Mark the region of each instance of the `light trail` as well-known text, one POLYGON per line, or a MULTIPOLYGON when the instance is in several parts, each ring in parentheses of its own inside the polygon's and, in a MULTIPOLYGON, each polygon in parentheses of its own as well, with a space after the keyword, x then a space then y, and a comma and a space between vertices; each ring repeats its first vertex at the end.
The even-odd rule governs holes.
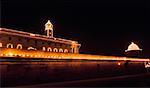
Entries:
POLYGON ((26 59, 35 58, 40 58, 44 60, 51 59, 63 59, 74 60, 72 59, 81 60, 104 60, 113 61, 111 60, 120 61, 136 61, 138 62, 141 61, 143 62, 148 61, 149 63, 150 59, 150 58, 132 58, 126 57, 110 56, 99 55, 83 54, 67 53, 58 53, 52 52, 36 51, 32 51, 24 50, 16 49, 4 48, 0 48, 0 57, 15 57, 19 59, 20 58, 28 58, 26 59))

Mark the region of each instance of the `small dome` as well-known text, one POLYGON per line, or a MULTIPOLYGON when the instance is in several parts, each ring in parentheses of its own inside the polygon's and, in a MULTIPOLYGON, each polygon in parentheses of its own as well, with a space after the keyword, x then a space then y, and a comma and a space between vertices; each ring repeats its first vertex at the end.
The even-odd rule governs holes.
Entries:
POLYGON ((50 21, 49 19, 45 25, 45 30, 53 30, 53 26, 51 22, 50 21))
POLYGON ((139 48, 138 45, 133 42, 132 41, 130 45, 129 45, 127 50, 125 50, 125 52, 135 50, 143 50, 139 48))

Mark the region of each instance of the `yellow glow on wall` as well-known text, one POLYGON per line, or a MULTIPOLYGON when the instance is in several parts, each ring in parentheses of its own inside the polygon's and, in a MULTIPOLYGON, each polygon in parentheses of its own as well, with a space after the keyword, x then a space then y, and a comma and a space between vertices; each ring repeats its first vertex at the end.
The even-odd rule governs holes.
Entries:
POLYGON ((108 61, 112 60, 127 61, 127 60, 132 61, 150 61, 150 58, 131 58, 123 57, 109 56, 97 55, 83 54, 67 53, 61 53, 51 52, 35 51, 22 50, 18 49, 4 48, 0 48, 0 56, 3 57, 12 57, 21 58, 21 57, 30 59, 31 58, 40 58, 44 60, 45 59, 70 59, 68 60, 72 59, 76 59, 81 60, 81 59, 86 60, 110 60, 108 61))

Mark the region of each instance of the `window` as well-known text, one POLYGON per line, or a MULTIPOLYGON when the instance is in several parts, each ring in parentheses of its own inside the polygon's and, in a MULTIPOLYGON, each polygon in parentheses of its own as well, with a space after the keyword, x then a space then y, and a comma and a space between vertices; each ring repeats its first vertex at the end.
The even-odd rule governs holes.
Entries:
POLYGON ((37 40, 35 40, 35 46, 37 46, 37 40))
POLYGON ((32 47, 28 47, 27 50, 38 50, 36 48, 32 47))
POLYGON ((60 47, 59 52, 63 52, 63 48, 62 50, 60 47))
POLYGON ((66 49, 65 48, 64 53, 68 53, 68 49, 66 49))
POLYGON ((2 43, 0 43, 0 47, 2 47, 2 43))
POLYGON ((46 48, 44 47, 41 49, 44 51, 46 51, 46 48))
POLYGON ((22 49, 22 45, 21 44, 17 44, 17 49, 22 49))
POLYGON ((58 52, 58 50, 59 49, 55 48, 54 47, 53 52, 58 52))
POLYGON ((10 40, 13 38, 9 37, 9 41, 10 40))
POLYGON ((47 51, 51 51, 50 52, 53 50, 51 49, 53 48, 49 47, 48 46, 47 51))
POLYGON ((28 42, 31 40, 27 39, 27 43, 28 42))
POLYGON ((19 41, 21 41, 20 37, 18 40, 19 41))
POLYGON ((13 48, 13 44, 9 43, 9 45, 8 43, 6 47, 9 48, 13 48))
POLYGON ((52 43, 48 42, 48 46, 49 45, 52 43))

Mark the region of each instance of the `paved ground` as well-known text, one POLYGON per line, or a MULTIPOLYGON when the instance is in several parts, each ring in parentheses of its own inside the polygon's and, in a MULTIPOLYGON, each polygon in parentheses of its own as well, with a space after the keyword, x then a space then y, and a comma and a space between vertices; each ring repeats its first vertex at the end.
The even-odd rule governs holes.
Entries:
POLYGON ((150 73, 142 73, 144 74, 128 75, 114 77, 100 78, 91 79, 83 80, 72 81, 64 82, 51 83, 41 84, 29 86, 24 86, 24 88, 39 87, 39 88, 44 87, 150 87, 150 73))

